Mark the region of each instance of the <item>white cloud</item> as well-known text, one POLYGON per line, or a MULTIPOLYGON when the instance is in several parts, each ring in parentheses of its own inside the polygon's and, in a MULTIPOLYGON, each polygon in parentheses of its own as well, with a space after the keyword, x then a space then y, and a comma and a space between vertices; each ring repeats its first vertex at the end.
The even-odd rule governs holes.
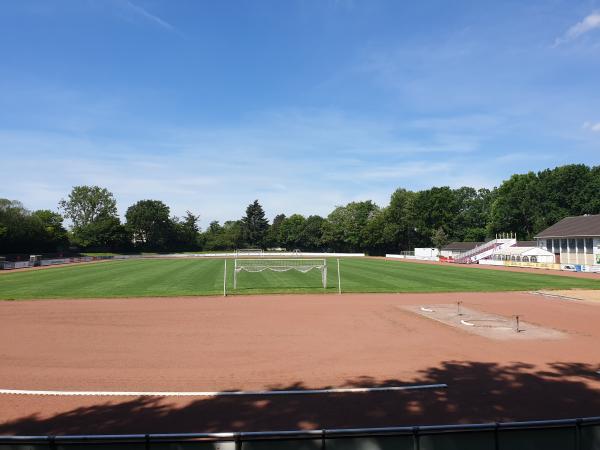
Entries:
POLYGON ((582 127, 583 129, 595 132, 600 132, 600 122, 594 123, 587 121, 585 121, 582 127))
POLYGON ((177 32, 176 28, 172 25, 166 21, 162 19, 156 15, 151 13, 142 7, 133 3, 129 1, 126 1, 125 4, 129 10, 148 21, 155 24, 162 28, 170 31, 177 32))
POLYGON ((470 158, 478 148, 477 138, 447 131, 448 124, 425 126, 426 122, 400 124, 348 116, 334 111, 312 110, 285 110, 255 115, 241 124, 208 128, 192 127, 153 130, 153 140, 131 136, 111 140, 84 133, 67 130, 48 132, 25 130, 0 131, 0 149, 11 149, 3 157, 3 197, 22 200, 30 209, 53 208, 76 184, 95 184, 106 187, 115 194, 121 214, 137 200, 150 198, 164 200, 178 216, 188 210, 201 214, 203 227, 211 220, 226 220, 240 217, 248 203, 258 197, 271 218, 278 213, 327 214, 336 206, 368 195, 379 204, 386 205, 392 191, 400 186, 416 189, 439 184, 456 185, 463 171, 460 162, 446 163, 441 161, 470 158))
POLYGON ((566 33, 555 41, 555 45, 559 45, 566 42, 576 39, 585 34, 595 29, 600 28, 600 12, 594 12, 585 17, 583 20, 577 23, 568 29, 566 33))

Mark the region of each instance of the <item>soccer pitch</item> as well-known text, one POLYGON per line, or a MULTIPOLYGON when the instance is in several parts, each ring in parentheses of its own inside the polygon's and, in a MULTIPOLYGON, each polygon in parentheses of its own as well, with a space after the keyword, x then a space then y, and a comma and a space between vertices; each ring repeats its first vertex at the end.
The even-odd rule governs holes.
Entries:
MULTIPOLYGON (((222 295, 223 291, 224 259, 140 259, 136 260, 114 261, 22 272, 0 274, 0 300, 58 298, 87 298, 222 295)), ((394 293, 405 292, 472 292, 551 289, 600 289, 600 280, 560 276, 556 275, 487 270, 455 266, 416 264, 374 259, 348 259, 340 259, 342 292, 368 292, 394 293)), ((238 289, 233 290, 233 260, 228 260, 227 283, 228 295, 243 294, 288 293, 337 293, 337 280, 336 259, 328 259, 327 289, 321 288, 321 274, 317 269, 305 274, 293 271, 281 273, 274 272, 244 273, 239 274, 238 289)))

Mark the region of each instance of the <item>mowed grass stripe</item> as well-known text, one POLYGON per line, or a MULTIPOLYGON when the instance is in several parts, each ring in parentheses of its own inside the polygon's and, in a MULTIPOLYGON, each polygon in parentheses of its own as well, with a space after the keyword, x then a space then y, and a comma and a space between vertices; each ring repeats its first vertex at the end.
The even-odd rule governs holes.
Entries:
POLYGON ((374 290, 378 292, 394 291, 400 283, 403 292, 435 292, 491 290, 498 290, 497 279, 485 280, 480 271, 473 274, 465 272, 465 268, 434 266, 429 266, 430 270, 423 270, 423 266, 411 263, 393 262, 385 264, 389 261, 373 261, 372 265, 365 267, 355 261, 346 261, 343 270, 344 276, 348 271, 346 265, 353 265, 357 274, 349 278, 354 282, 347 289, 359 292, 362 285, 367 284, 367 279, 377 278, 388 283, 377 283, 374 290), (356 281, 363 281, 358 285, 356 281))
MULTIPOLYGON (((37 271, 15 272, 0 275, 0 299, 71 298, 217 295, 222 293, 224 259, 137 259, 55 268, 37 271)), ((497 291, 578 288, 583 289, 600 289, 600 280, 551 275, 546 272, 534 273, 524 273, 496 270, 485 270, 452 265, 432 265, 373 259, 348 259, 341 259, 342 288, 344 292, 439 292, 497 291)), ((227 284, 229 294, 274 293, 308 293, 337 292, 337 272, 335 259, 328 259, 328 287, 325 291, 321 286, 320 272, 316 270, 303 274, 295 271, 283 272, 241 273, 238 278, 239 288, 233 291, 233 260, 228 260, 227 284)))
MULTIPOLYGON (((433 265, 394 261, 374 260, 368 267, 363 267, 362 261, 352 260, 344 260, 342 271, 343 276, 347 275, 350 267, 363 274, 363 280, 367 273, 372 276, 377 272, 381 273, 382 278, 388 276, 397 280, 403 279, 402 284, 403 292, 487 291, 528 290, 546 288, 559 288, 566 285, 570 287, 583 286, 589 289, 600 289, 600 276, 598 280, 568 277, 550 274, 544 271, 537 273, 530 273, 483 269, 453 265, 433 265)), ((349 276, 349 280, 353 280, 353 276, 349 276)))

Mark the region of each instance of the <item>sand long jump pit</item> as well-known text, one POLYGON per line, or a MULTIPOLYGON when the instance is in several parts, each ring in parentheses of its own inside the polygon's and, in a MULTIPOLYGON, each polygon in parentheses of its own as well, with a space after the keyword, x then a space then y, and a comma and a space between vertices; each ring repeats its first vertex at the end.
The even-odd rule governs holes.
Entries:
POLYGON ((496 340, 516 340, 561 339, 566 338, 566 334, 560 331, 526 322, 523 317, 517 314, 507 316, 483 311, 470 307, 465 306, 460 300, 453 304, 442 304, 411 306, 404 306, 403 308, 419 315, 442 323, 448 326, 463 330, 463 331, 496 340))

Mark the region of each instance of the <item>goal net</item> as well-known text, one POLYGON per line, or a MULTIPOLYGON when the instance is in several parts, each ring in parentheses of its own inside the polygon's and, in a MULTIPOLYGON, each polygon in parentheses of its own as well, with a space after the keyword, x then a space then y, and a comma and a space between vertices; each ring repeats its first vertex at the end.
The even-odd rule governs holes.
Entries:
POLYGON ((319 270, 321 274, 323 288, 327 288, 327 263, 325 259, 266 259, 262 258, 258 259, 253 259, 243 258, 234 260, 234 289, 237 288, 237 277, 239 273, 243 271, 251 273, 256 273, 266 271, 281 272, 285 272, 293 270, 303 273, 307 273, 312 270, 319 270))

